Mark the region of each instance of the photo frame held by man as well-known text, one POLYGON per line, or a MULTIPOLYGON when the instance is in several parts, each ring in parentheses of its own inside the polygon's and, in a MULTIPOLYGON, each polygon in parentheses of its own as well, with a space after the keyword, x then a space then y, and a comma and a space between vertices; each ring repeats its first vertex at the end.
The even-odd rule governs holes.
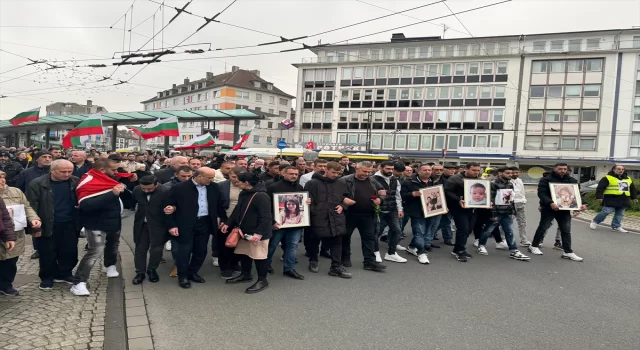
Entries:
POLYGON ((487 208, 487 209, 491 207, 490 194, 491 191, 490 186, 490 180, 474 179, 464 179, 464 194, 465 208, 487 208))
POLYGON ((574 211, 581 210, 582 202, 578 184, 564 183, 549 183, 551 195, 553 202, 557 205, 559 210, 569 210, 574 211))
POLYGON ((439 185, 437 186, 433 186, 420 189, 421 197, 420 197, 422 205, 423 212, 426 218, 447 213, 448 213, 448 209, 445 198, 443 185, 439 185))
POLYGON ((273 198, 274 219, 280 226, 280 228, 305 227, 310 225, 310 220, 309 205, 306 203, 309 197, 308 192, 291 192, 289 193, 274 193, 273 198))

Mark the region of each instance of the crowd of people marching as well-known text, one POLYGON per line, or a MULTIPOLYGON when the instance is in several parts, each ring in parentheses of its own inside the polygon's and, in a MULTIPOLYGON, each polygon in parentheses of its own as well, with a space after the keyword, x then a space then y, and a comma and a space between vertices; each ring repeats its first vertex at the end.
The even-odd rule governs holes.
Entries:
MULTIPOLYGON (((268 287, 267 276, 273 273, 272 260, 281 247, 284 275, 301 281, 305 277, 296 270, 298 243, 303 242, 311 274, 320 272, 319 255, 331 259, 328 275, 347 279, 353 277, 347 269, 353 267, 351 243, 354 230, 359 232, 365 271, 385 272, 383 261, 406 264, 407 259, 398 253, 413 255, 420 264, 430 264, 429 251, 451 245, 453 257, 462 262, 468 261, 467 238, 473 233, 475 251, 487 256, 487 241, 493 236, 496 249, 508 251, 508 257, 524 262, 531 259, 517 248, 524 247, 533 255, 543 255, 541 248, 546 232, 555 220, 559 225, 553 249, 563 250, 562 257, 576 262, 584 260, 573 252, 571 241, 571 217, 586 209, 584 205, 573 211, 562 210, 553 198, 549 184, 575 184, 567 164, 559 163, 541 178, 537 190, 541 219, 531 242, 526 231, 526 195, 518 167, 504 167, 483 173, 479 164, 471 162, 463 166, 433 163, 408 165, 400 161, 385 161, 378 164, 365 161, 354 164, 346 156, 336 162, 319 159, 312 162, 299 158, 289 161, 277 158, 267 162, 257 157, 231 159, 222 154, 200 157, 197 153, 167 157, 152 152, 122 156, 115 152, 70 150, 66 152, 54 147, 47 150, 2 148, 0 156, 0 294, 19 295, 12 285, 16 274, 18 257, 25 252, 26 235, 31 235, 34 248, 32 259, 39 259, 40 290, 51 290, 55 283, 69 283, 73 295, 88 296, 87 280, 94 264, 103 253, 107 277, 118 277, 116 265, 124 209, 135 211, 133 230, 136 274, 132 284, 159 281, 158 267, 163 261, 163 248, 170 251, 175 265, 170 275, 177 278, 180 288, 190 288, 192 283, 206 283, 198 273, 208 255, 210 240, 213 260, 227 284, 255 282, 245 291, 254 294, 268 287), (471 208, 464 194, 465 179, 490 179, 490 190, 478 185, 478 193, 489 191, 490 205, 486 208, 471 208), (435 208, 447 207, 448 211, 425 218, 421 189, 443 185, 445 197, 427 201, 435 208), (279 194, 308 192, 306 204, 292 199, 285 204, 282 217, 274 212, 274 197, 279 194), (495 202, 495 192, 504 189, 512 190, 513 196, 508 202, 495 202), (78 242, 80 237, 87 238, 86 253, 78 263, 78 242), (287 225, 301 223, 301 208, 308 206, 309 225, 287 225), (412 235, 405 245, 405 227, 410 223, 412 235), (513 226, 514 218, 517 222, 519 237, 516 241, 513 226), (381 254, 382 243, 386 243, 386 253, 381 254), (254 264, 258 279, 252 278, 254 264)), ((623 232, 622 217, 631 200, 637 201, 637 190, 621 166, 615 166, 600 182, 596 195, 603 203, 603 210, 590 224, 594 230, 609 213, 615 213, 612 229, 623 232)))

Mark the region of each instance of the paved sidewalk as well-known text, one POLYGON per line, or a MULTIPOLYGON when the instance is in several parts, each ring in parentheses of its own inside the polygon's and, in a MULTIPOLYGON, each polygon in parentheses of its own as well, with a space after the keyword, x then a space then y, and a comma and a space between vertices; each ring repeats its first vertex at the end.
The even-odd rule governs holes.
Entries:
MULTIPOLYGON (((625 216, 622 222, 622 227, 628 230, 636 233, 640 233, 640 217, 625 215, 625 216)), ((584 221, 591 222, 598 212, 591 210, 587 210, 575 218, 584 221)), ((605 220, 600 224, 601 228, 605 227, 610 228, 611 226, 611 222, 613 218, 613 214, 609 214, 605 220)))
MULTIPOLYGON (((0 350, 27 350, 31 349, 44 350, 60 349, 67 350, 94 349, 103 349, 104 340, 107 287, 107 278, 103 270, 103 260, 99 258, 94 266, 88 282, 91 295, 87 297, 76 297, 71 294, 69 285, 65 283, 56 283, 52 292, 39 291, 38 260, 31 260, 32 246, 28 245, 26 250, 19 260, 16 282, 14 287, 20 291, 19 297, 0 296, 0 350)), ((84 252, 85 240, 81 239, 78 245, 80 260, 84 252)))

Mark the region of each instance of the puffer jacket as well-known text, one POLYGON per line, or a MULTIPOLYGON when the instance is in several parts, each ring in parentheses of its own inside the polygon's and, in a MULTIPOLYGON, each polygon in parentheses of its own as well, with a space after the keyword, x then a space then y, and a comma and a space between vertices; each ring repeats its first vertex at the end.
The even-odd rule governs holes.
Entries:
POLYGON ((513 191, 508 205, 496 205, 496 196, 499 190, 509 189, 513 190, 513 184, 508 180, 503 180, 500 176, 496 176, 492 182, 490 187, 491 203, 493 204, 492 211, 492 215, 493 217, 513 215, 515 211, 513 201, 513 191))
MULTIPOLYGON (((624 194, 620 195, 606 194, 605 196, 604 192, 610 183, 608 179, 605 175, 599 182, 596 191, 595 195, 597 199, 603 199, 603 206, 617 208, 628 208, 630 205, 630 201, 638 198, 638 192, 633 182, 631 182, 630 189, 630 197, 624 194)), ((624 172, 621 176, 617 176, 612 170, 607 175, 611 176, 616 177, 621 180, 630 178, 624 172)))
POLYGON ((311 200, 310 211, 310 229, 313 234, 320 238, 325 238, 338 236, 346 234, 346 218, 344 210, 340 215, 335 211, 337 206, 341 205, 343 210, 347 207, 342 203, 345 197, 347 191, 345 183, 337 179, 333 180, 323 176, 318 173, 314 173, 311 180, 306 184, 305 189, 309 192, 309 196, 311 200))
POLYGON ((420 189, 428 187, 433 186, 433 182, 430 178, 426 182, 421 180, 418 176, 418 174, 413 174, 411 178, 406 179, 403 183, 401 187, 401 195, 404 202, 404 214, 410 217, 415 217, 424 218, 421 199, 420 197, 414 197, 412 193, 415 191, 419 191, 420 189))

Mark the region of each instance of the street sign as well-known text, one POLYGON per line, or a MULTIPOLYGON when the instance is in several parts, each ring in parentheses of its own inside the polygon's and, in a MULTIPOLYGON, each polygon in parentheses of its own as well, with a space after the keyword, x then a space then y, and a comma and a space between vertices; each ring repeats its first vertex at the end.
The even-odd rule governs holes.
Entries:
POLYGON ((277 144, 277 148, 282 150, 283 149, 287 148, 287 142, 282 140, 279 140, 277 144))

